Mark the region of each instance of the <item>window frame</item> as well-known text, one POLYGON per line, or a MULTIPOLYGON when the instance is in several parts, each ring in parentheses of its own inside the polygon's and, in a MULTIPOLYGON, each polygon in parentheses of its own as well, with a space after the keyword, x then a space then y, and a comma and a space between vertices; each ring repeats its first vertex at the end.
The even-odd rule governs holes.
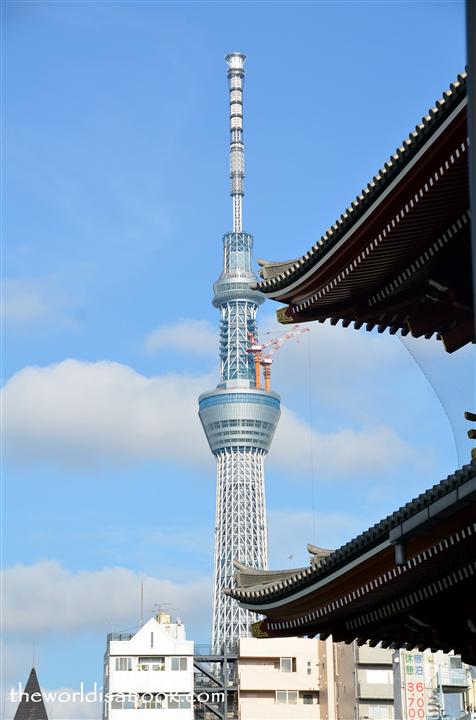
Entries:
POLYGON ((132 670, 132 656, 115 656, 114 659, 115 659, 114 668, 116 672, 126 672, 132 670), (124 664, 128 666, 124 668, 118 667, 121 665, 121 661, 124 661, 124 664))
POLYGON ((289 672, 293 672, 293 668, 294 664, 293 659, 292 657, 285 656, 287 657, 280 657, 280 667, 279 665, 280 672, 284 672, 288 673, 289 672), (283 666, 285 662, 285 661, 289 661, 289 669, 287 669, 283 666))
POLYGON ((275 690, 275 704, 298 704, 299 700, 299 692, 296 690, 275 690), (286 698, 284 699, 279 699, 280 696, 286 698))
POLYGON ((170 667, 171 671, 178 672, 184 672, 188 670, 188 656, 172 656, 171 658, 170 667), (174 669, 174 661, 178 661, 178 667, 174 669), (184 663, 185 667, 181 667, 184 663))

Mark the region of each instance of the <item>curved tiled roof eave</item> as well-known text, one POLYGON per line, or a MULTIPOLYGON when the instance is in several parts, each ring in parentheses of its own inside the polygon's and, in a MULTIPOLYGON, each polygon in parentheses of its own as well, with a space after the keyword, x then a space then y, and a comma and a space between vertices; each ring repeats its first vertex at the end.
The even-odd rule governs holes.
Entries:
POLYGON ((338 219, 310 249, 306 254, 295 260, 268 263, 260 259, 260 265, 267 269, 261 271, 262 276, 268 268, 271 272, 270 277, 257 283, 252 287, 272 297, 278 296, 280 290, 287 289, 290 281, 297 281, 305 272, 310 270, 337 242, 346 230, 361 216, 397 175, 400 170, 405 166, 438 128, 466 95, 466 83, 467 73, 463 72, 457 76, 456 80, 428 112, 390 158, 338 219), (280 265, 283 269, 281 273, 276 273, 273 268, 277 269, 280 265))
POLYGON ((226 592, 239 601, 256 600, 265 596, 270 600, 277 596, 282 597, 306 586, 310 582, 315 582, 341 567, 359 555, 362 551, 374 546, 383 540, 390 530, 396 527, 403 521, 408 519, 432 502, 447 494, 469 479, 476 477, 476 460, 474 460, 404 505, 394 512, 348 542, 322 560, 319 566, 310 566, 304 570, 299 569, 294 575, 259 588, 263 592, 258 594, 258 588, 254 592, 252 586, 245 589, 235 588, 231 589, 226 592))

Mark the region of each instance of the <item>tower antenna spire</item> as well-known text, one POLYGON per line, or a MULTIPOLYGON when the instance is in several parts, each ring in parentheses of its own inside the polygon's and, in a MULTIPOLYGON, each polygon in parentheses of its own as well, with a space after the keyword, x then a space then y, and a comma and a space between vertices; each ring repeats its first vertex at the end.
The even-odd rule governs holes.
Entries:
POLYGON ((233 232, 242 232, 243 225, 242 218, 242 210, 244 191, 244 155, 243 132, 243 101, 244 67, 246 56, 242 53, 232 53, 227 55, 225 59, 228 66, 228 71, 230 102, 230 167, 231 193, 233 209, 233 232))

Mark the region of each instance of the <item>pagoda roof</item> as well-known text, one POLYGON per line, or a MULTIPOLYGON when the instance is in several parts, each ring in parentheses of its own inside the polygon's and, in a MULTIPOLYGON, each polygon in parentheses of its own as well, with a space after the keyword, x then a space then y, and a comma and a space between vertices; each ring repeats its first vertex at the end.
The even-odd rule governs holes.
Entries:
POLYGON ((256 287, 267 296, 289 306, 278 311, 278 319, 285 323, 330 319, 334 325, 340 320, 346 326, 353 322, 358 329, 364 324, 369 330, 376 326, 381 330, 428 337, 437 332, 449 352, 474 339, 469 251, 469 206, 466 114, 467 102, 466 73, 462 73, 430 110, 351 204, 305 255, 295 260, 279 263, 260 260, 262 280, 256 287))
POLYGON ((319 633, 322 639, 332 633, 334 640, 383 642, 394 647, 428 647, 462 653, 470 663, 476 662, 476 620, 473 602, 476 592, 476 460, 473 460, 338 549, 308 567, 270 577, 269 571, 254 571, 255 585, 250 585, 250 570, 240 566, 236 575, 237 587, 226 591, 248 609, 268 617, 254 625, 254 633, 257 637, 312 634, 319 633), (444 607, 458 608, 450 621, 444 607), (404 548, 404 558, 398 559, 396 548, 404 548), (246 582, 241 582, 242 572, 246 582))
POLYGON ((48 720, 48 717, 37 675, 35 668, 33 667, 30 673, 15 714, 13 720, 48 720))

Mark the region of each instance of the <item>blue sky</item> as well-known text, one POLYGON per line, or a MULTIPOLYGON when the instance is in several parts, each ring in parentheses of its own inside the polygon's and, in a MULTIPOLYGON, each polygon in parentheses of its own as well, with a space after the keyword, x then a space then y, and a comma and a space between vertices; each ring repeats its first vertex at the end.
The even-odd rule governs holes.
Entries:
MULTIPOLYGON (((34 642, 41 683, 50 689, 100 681, 106 632, 137 625, 140 581, 144 578, 147 613, 161 602, 183 617, 192 640, 208 642, 214 515, 214 466, 197 418, 197 394, 217 384, 217 314, 211 305, 211 286, 221 270, 221 237, 232 225, 228 189, 226 52, 246 52, 245 118, 246 186, 244 225, 255 236, 255 257, 282 260, 302 254, 330 226, 465 65, 463 2, 414 2, 3 2, 4 240, 4 381, 6 430, 4 562, 7 618, 6 683, 27 679, 34 642)), ((272 567, 306 563, 305 542, 335 547, 446 475, 469 456, 461 415, 474 401, 473 352, 468 348, 448 358, 435 343, 416 342, 325 326, 313 327, 300 343, 284 346, 273 365, 273 385, 282 395, 284 413, 267 465, 267 497, 272 567)), ((268 301, 259 313, 261 330, 275 331, 274 304, 268 301)), ((74 707, 68 717, 95 717, 96 709, 74 707)))

